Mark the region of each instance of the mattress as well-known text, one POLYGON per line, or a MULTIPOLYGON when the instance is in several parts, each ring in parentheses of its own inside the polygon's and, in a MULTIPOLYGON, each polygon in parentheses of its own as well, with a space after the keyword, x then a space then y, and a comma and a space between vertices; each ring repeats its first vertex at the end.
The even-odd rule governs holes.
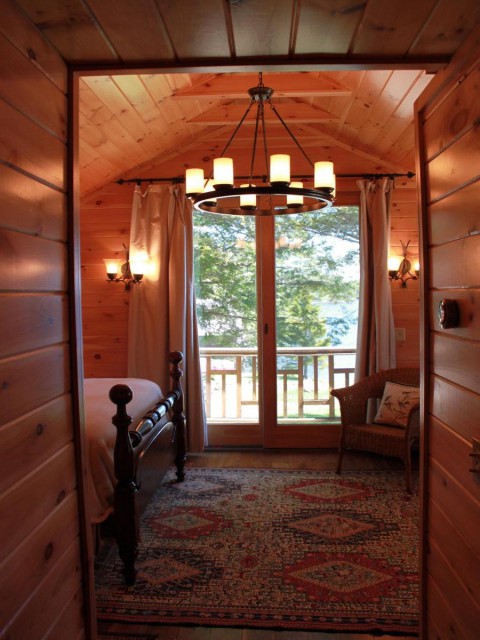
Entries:
POLYGON ((127 404, 127 413, 133 418, 132 429, 150 408, 162 400, 163 396, 160 387, 152 381, 136 378, 90 378, 84 380, 84 400, 88 469, 88 499, 91 521, 97 523, 106 519, 113 509, 113 498, 115 483, 113 452, 116 436, 116 429, 111 420, 116 411, 116 406, 109 398, 109 390, 116 384, 127 384, 133 391, 133 400, 127 404))

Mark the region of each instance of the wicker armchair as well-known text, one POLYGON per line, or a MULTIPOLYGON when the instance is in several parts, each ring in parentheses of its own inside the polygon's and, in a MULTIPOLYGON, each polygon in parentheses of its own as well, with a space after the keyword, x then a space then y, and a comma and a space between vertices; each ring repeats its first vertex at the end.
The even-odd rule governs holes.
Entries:
POLYGON ((341 473, 343 454, 345 449, 359 450, 399 458, 404 462, 406 471, 406 485, 408 492, 412 492, 411 475, 411 452, 412 446, 419 438, 419 407, 411 409, 405 429, 379 424, 367 424, 367 405, 370 398, 382 399, 386 381, 410 385, 419 385, 420 377, 419 369, 413 368, 399 368, 382 371, 367 377, 351 386, 341 389, 333 389, 330 394, 339 400, 341 413, 341 431, 337 469, 337 473, 341 473))

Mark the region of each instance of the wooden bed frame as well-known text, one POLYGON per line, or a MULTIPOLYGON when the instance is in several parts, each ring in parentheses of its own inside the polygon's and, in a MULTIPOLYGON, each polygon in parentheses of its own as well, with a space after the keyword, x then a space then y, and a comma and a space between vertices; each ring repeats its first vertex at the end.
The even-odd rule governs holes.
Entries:
POLYGON ((129 386, 124 384, 115 384, 108 395, 117 408, 116 414, 111 419, 117 430, 114 452, 114 470, 117 481, 115 488, 113 517, 114 533, 124 568, 125 582, 129 585, 135 584, 136 574, 135 563, 138 551, 138 544, 140 535, 139 518, 150 498, 172 464, 176 465, 177 481, 183 481, 185 476, 184 469, 186 453, 185 417, 183 411, 183 393, 180 380, 182 375, 179 365, 183 359, 182 353, 176 351, 169 354, 170 374, 172 380, 171 389, 164 399, 149 410, 135 427, 133 431, 129 429, 133 419, 128 415, 126 406, 132 399, 133 393, 129 386))

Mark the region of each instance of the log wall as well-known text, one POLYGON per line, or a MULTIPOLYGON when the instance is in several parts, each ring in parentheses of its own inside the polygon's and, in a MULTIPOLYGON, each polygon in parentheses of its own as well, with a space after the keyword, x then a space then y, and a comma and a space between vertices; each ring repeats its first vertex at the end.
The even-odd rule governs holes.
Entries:
POLYGON ((0 287, 0 521, 0 637, 35 640, 65 637, 76 639, 93 637, 89 617, 90 605, 84 586, 88 580, 85 564, 84 522, 79 489, 79 469, 72 404, 72 373, 70 343, 67 262, 68 247, 66 185, 67 131, 67 69, 61 58, 36 30, 14 3, 3 2, 0 30, 0 66, 2 78, 0 105, 0 261, 2 265, 2 283, 0 287))
POLYGON ((480 33, 478 29, 476 38, 460 51, 448 69, 435 80, 418 105, 417 128, 420 143, 419 167, 424 183, 422 198, 423 220, 423 249, 428 270, 422 293, 425 303, 423 335, 425 347, 423 357, 424 379, 424 492, 425 534, 424 569, 425 595, 423 611, 425 639, 452 638, 463 640, 477 637, 480 617, 479 563, 480 553, 480 460, 470 457, 476 441, 480 447, 480 427, 478 421, 480 406, 480 381, 478 364, 480 360, 480 231, 478 209, 480 190, 480 107, 478 99, 480 80, 480 33), (436 313, 441 299, 455 300, 459 309, 458 326, 442 329, 436 313))

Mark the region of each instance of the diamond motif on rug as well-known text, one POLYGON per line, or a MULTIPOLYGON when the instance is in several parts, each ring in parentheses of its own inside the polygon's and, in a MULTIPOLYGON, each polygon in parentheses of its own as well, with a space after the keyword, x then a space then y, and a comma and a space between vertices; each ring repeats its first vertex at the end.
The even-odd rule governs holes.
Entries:
POLYGON ((98 564, 96 571, 96 597, 98 617, 103 620, 158 624, 356 632, 362 633, 413 634, 418 631, 419 559, 418 494, 406 495, 403 471, 344 472, 340 478, 333 472, 250 469, 188 469, 184 483, 173 483, 169 480, 159 489, 142 517, 137 581, 134 587, 124 586, 121 561, 113 547, 98 564))
POLYGON ((146 559, 137 563, 137 568, 142 574, 146 582, 151 585, 156 586, 173 581, 178 582, 187 580, 200 575, 200 571, 194 567, 176 560, 174 558, 162 556, 158 558, 156 557, 146 559))
POLYGON ((365 558, 326 557, 323 553, 317 556, 313 556, 293 567, 286 569, 285 579, 308 593, 310 597, 321 599, 332 596, 336 598, 351 600, 353 594, 357 602, 366 601, 378 595, 380 587, 383 592, 394 584, 394 573, 378 562, 365 558))
POLYGON ((159 532, 163 537, 184 538, 194 538, 211 534, 214 531, 230 526, 223 518, 202 509, 193 507, 189 509, 181 508, 165 512, 159 515, 152 515, 151 526, 159 532))
POLYGON ((289 523, 289 526, 300 531, 313 533, 324 538, 332 539, 330 540, 345 538, 373 529, 373 525, 349 518, 343 516, 335 513, 327 513, 322 515, 307 519, 289 523))
POLYGON ((366 494, 366 488, 360 484, 347 483, 341 480, 309 480, 298 484, 286 487, 286 491, 291 494, 295 495, 304 500, 310 500, 321 501, 330 500, 335 501, 342 500, 349 501, 361 498, 366 494))
POLYGON ((221 491, 224 487, 223 483, 216 482, 210 481, 204 481, 192 480, 194 481, 184 484, 180 484, 174 485, 180 489, 178 490, 184 491, 191 495, 196 494, 201 494, 208 493, 217 492, 221 491))

